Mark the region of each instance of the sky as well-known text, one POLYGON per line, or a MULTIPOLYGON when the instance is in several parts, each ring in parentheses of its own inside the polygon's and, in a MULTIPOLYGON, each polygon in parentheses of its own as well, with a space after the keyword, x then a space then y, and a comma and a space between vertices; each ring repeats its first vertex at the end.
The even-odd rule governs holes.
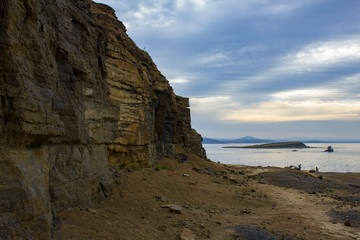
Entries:
POLYGON ((360 139, 360 0, 165 0, 96 0, 114 8, 119 19, 126 26, 128 34, 140 48, 148 52, 164 76, 168 79, 176 94, 190 98, 192 125, 203 137, 220 138, 236 138, 246 136, 265 138, 278 138, 297 137, 322 138, 360 139))

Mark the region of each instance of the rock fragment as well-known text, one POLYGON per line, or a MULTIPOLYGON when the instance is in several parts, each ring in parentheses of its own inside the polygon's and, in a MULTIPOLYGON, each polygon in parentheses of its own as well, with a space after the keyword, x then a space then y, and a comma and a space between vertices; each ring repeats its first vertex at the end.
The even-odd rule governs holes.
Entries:
POLYGON ((178 214, 182 213, 182 208, 183 207, 174 204, 170 205, 169 209, 170 211, 178 214))
POLYGON ((194 232, 186 228, 184 228, 180 234, 180 240, 193 240, 197 239, 194 237, 196 237, 194 232))

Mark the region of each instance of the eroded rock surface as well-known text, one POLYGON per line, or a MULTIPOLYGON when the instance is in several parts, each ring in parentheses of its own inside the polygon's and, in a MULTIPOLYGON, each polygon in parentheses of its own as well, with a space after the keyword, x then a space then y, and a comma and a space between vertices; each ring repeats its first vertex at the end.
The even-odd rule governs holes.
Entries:
POLYGON ((189 104, 188 99, 176 96, 165 77, 160 73, 148 54, 138 48, 127 35, 124 25, 117 20, 113 9, 105 5, 95 3, 85 0, 48 1, 44 0, 0 0, 0 205, 0 237, 23 236, 44 239, 49 238, 56 210, 78 205, 94 205, 98 199, 108 196, 111 192, 113 181, 109 168, 123 166, 142 167, 152 165, 163 156, 185 159, 187 154, 194 153, 205 159, 205 152, 201 144, 201 136, 191 128, 189 104))

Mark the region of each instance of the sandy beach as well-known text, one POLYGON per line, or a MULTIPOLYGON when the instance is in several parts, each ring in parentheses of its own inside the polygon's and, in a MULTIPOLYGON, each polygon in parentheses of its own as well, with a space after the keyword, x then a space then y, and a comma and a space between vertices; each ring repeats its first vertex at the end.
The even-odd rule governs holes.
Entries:
POLYGON ((312 173, 286 168, 270 168, 226 165, 213 163, 191 156, 187 161, 181 162, 171 159, 163 159, 156 168, 147 168, 138 170, 124 169, 114 172, 116 182, 112 195, 95 207, 87 207, 71 208, 57 213, 53 235, 54 239, 260 239, 360 239, 360 173, 312 173))

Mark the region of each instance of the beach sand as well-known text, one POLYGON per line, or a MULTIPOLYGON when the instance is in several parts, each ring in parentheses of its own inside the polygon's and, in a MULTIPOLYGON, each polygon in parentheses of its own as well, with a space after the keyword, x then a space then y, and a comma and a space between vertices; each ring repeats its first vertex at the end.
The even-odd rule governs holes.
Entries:
POLYGON ((213 163, 192 156, 186 161, 181 163, 172 159, 163 159, 159 164, 160 170, 149 168, 137 170, 124 169, 116 173, 115 186, 112 195, 93 208, 85 207, 64 210, 57 213, 53 235, 53 239, 212 239, 360 239, 360 173, 313 173, 285 168, 272 168, 226 165, 213 163))

